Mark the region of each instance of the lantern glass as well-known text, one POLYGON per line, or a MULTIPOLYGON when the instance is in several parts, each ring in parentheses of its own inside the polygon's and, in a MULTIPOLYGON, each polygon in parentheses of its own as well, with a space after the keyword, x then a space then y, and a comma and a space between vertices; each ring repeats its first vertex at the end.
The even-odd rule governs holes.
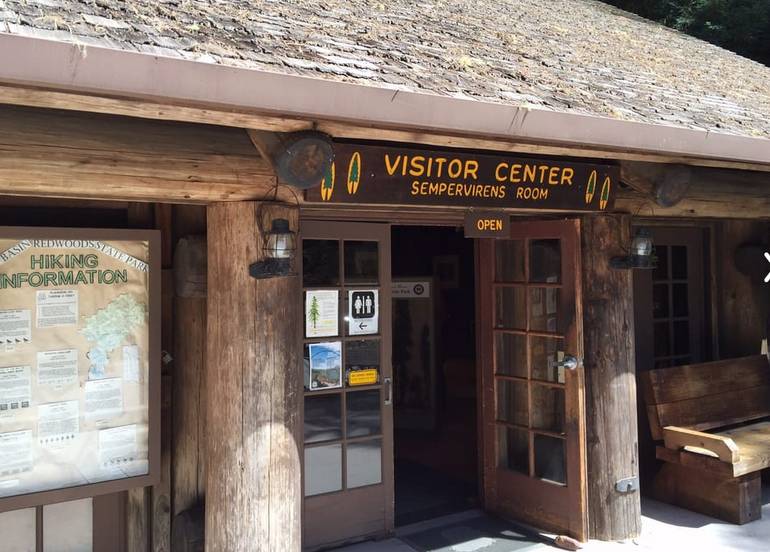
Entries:
POLYGON ((285 219, 276 219, 272 221, 272 227, 267 237, 266 245, 264 250, 266 258, 279 259, 291 259, 294 255, 296 248, 296 240, 295 235, 289 228, 289 222, 285 219))
POLYGON ((631 251, 632 254, 639 257, 648 257, 652 254, 653 242, 649 232, 641 228, 636 234, 632 242, 631 251))

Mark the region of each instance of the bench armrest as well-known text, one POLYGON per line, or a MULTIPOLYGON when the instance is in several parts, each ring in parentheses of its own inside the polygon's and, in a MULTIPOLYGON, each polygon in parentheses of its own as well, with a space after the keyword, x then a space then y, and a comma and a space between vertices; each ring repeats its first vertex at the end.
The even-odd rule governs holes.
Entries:
POLYGON ((724 462, 734 464, 738 462, 740 457, 738 448, 734 441, 728 437, 706 433, 674 426, 667 426, 663 428, 663 436, 666 449, 679 450, 685 448, 702 449, 689 451, 704 454, 702 453, 714 455, 724 462))

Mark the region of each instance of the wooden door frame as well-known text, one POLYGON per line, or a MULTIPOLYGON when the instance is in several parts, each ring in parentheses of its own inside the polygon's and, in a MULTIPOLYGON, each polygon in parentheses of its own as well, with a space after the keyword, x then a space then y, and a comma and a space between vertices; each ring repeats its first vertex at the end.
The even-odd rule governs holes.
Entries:
MULTIPOLYGON (((388 247, 379 251, 378 283, 374 286, 344 283, 344 250, 340 248, 340 285, 331 287, 340 288, 339 304, 341 309, 345 302, 344 292, 349 289, 375 287, 379 289, 380 318, 378 336, 359 336, 380 339, 380 381, 379 385, 382 417, 381 422, 382 459, 381 472, 384 500, 383 530, 367 531, 358 536, 314 546, 308 550, 340 545, 362 539, 390 534, 394 532, 394 507, 393 416, 393 405, 383 405, 387 391, 385 377, 391 378, 390 389, 392 394, 392 315, 390 306, 383 307, 391 298, 391 251, 388 247)), ((303 239, 333 240, 341 242, 348 241, 372 241, 371 235, 374 227, 379 232, 387 233, 387 243, 390 244, 390 224, 378 222, 351 222, 325 219, 303 219, 300 225, 301 229, 309 223, 312 229, 306 236, 303 229, 298 237, 300 254, 297 264, 300 279, 302 275, 301 243, 303 239), (345 226, 344 232, 334 231, 340 226, 345 226)), ((347 501, 338 501, 334 504, 339 508, 355 509, 355 500, 350 494, 364 494, 371 486, 342 490, 309 497, 305 497, 305 449, 303 436, 300 448, 302 507, 302 530, 303 550, 305 550, 305 516, 307 509, 306 500, 325 496, 332 497, 347 494, 347 501)), ((323 338, 328 341, 340 340, 343 347, 350 336, 346 335, 344 322, 340 322, 338 337, 323 338)), ((304 322, 298 330, 298 346, 303 347, 306 340, 304 322)), ((307 393, 302 390, 303 397, 299 424, 304 428, 304 397, 307 393)), ((346 424, 346 405, 341 403, 341 423, 346 424)), ((344 362, 341 375, 343 379, 341 395, 349 392, 344 382, 344 362)), ((343 447, 342 461, 343 479, 346 466, 346 454, 343 447)), ((303 303, 305 286, 303 281, 299 301, 303 303)), ((341 443, 347 442, 343 428, 341 443)), ((307 286, 313 288, 323 289, 328 286, 307 286)), ((339 312, 340 319, 345 316, 345 312, 339 312)), ((363 387, 360 391, 364 391, 369 387, 363 387)), ((301 307, 304 314, 304 302, 301 307)))
MULTIPOLYGON (((483 404, 491 397, 495 405, 495 377, 485 369, 494 365, 494 323, 482 318, 485 313, 494 314, 494 240, 479 240, 477 259, 477 326, 479 381, 479 433, 482 450, 483 497, 485 508, 489 508, 496 503, 498 492, 495 474, 484 472, 488 470, 495 471, 497 446, 496 439, 496 423, 485 418, 483 404), (491 442, 485 444, 484 435, 490 435, 491 442), (489 271, 487 278, 483 277, 484 271, 489 271), (481 289, 488 285, 490 289, 481 289)), ((542 238, 569 236, 569 241, 562 248, 562 273, 572 274, 574 279, 571 283, 574 288, 574 305, 562 305, 562 309, 574 308, 574 320, 564 331, 564 343, 572 345, 573 350, 567 351, 581 359, 584 357, 582 333, 582 310, 581 231, 579 219, 543 220, 525 221, 526 229, 522 224, 517 231, 514 225, 509 239, 542 238)), ((575 373, 566 372, 567 379, 578 378, 575 401, 568 399, 565 408, 566 424, 571 419, 577 420, 577 426, 571 429, 574 439, 572 447, 568 447, 565 456, 567 481, 579 480, 577 485, 567 485, 570 503, 578 504, 579 512, 569 511, 567 517, 570 529, 579 540, 584 541, 588 539, 588 504, 587 495, 585 377, 582 361, 575 373)), ((555 495, 564 487, 538 487, 533 478, 522 476, 516 479, 527 488, 523 489, 522 494, 537 492, 555 495)), ((547 520, 528 516, 523 521, 551 530, 556 528, 547 520)))

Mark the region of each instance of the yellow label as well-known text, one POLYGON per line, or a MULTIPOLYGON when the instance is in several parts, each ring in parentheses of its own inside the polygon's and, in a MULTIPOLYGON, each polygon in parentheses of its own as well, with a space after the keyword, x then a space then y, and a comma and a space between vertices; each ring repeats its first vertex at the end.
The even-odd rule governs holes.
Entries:
POLYGON ((353 386, 372 385, 378 383, 378 370, 374 369, 367 369, 363 370, 359 370, 351 371, 348 376, 348 385, 353 386))

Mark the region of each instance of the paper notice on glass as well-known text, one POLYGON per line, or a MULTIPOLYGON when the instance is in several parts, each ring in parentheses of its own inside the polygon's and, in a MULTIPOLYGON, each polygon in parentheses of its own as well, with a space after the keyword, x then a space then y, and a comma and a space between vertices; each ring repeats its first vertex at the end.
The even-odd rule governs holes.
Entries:
POLYGON ((0 415, 17 412, 22 409, 29 409, 31 402, 31 372, 29 366, 0 367, 0 415))
POLYGON ((68 401, 44 404, 38 405, 38 440, 41 445, 48 448, 57 448, 73 443, 79 432, 79 400, 68 401))
POLYGON ((305 384, 307 388, 312 390, 341 387, 342 383, 342 370, 341 361, 342 357, 341 342, 316 343, 309 344, 309 359, 308 370, 305 376, 306 380, 305 384))
POLYGON ((123 377, 124 381, 137 382, 141 381, 140 358, 138 345, 129 345, 123 347, 123 377))
POLYGON ((37 291, 37 311, 36 328, 45 328, 77 325, 78 315, 78 290, 51 290, 49 291, 37 291))
POLYGON ((0 310, 0 345, 14 345, 24 343, 29 343, 31 340, 31 311, 22 309, 14 309, 12 310, 0 310))
POLYGON ((85 417, 92 420, 106 419, 121 415, 123 411, 123 405, 122 378, 110 378, 106 379, 89 381, 85 382, 85 417))
POLYGON ((64 349, 66 350, 46 351, 41 351, 37 353, 37 375, 39 384, 59 388, 73 384, 77 381, 78 375, 78 349, 64 349))
POLYGON ((305 334, 307 338, 338 336, 339 300, 338 290, 315 290, 306 292, 305 301, 305 334))
POLYGON ((98 435, 98 445, 99 449, 98 454, 99 464, 104 468, 112 468, 135 461, 138 455, 137 438, 137 426, 133 424, 107 429, 99 430, 98 435))
POLYGON ((11 475, 31 470, 33 466, 32 441, 32 430, 23 430, 5 433, 0 433, 0 477, 11 475))

